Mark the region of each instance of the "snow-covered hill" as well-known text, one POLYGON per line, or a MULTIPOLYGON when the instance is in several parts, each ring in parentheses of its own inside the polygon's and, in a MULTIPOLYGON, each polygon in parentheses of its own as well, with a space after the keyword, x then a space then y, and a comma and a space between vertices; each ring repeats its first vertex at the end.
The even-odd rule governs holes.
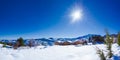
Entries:
MULTIPOLYGON (((96 46, 100 48, 101 49, 105 50, 105 48, 106 46, 102 44, 100 45, 93 45, 77 46, 70 45, 68 46, 60 46, 54 45, 56 46, 52 46, 44 47, 46 46, 31 47, 33 48, 26 47, 20 48, 16 50, 8 48, 4 48, 0 47, 0 60, 99 60, 99 56, 96 54, 96 50, 95 48, 96 46)), ((113 44, 113 48, 112 48, 114 55, 119 56, 120 56, 120 47, 117 47, 117 44, 113 44)))
MULTIPOLYGON (((38 45, 42 45, 46 46, 47 45, 51 46, 55 44, 55 42, 59 42, 57 41, 62 42, 67 42, 65 41, 70 42, 74 42, 82 40, 85 41, 90 42, 88 43, 92 42, 93 38, 92 40, 91 37, 96 36, 101 36, 99 35, 93 34, 89 34, 87 35, 81 36, 73 38, 46 38, 32 39, 24 39, 24 44, 27 45, 29 44, 29 41, 31 41, 33 45, 34 46, 38 45)), ((2 39, 4 40, 0 40, 0 42, 14 45, 15 44, 17 40, 6 40, 2 39)), ((96 41, 96 43, 97 43, 97 42, 96 41)))

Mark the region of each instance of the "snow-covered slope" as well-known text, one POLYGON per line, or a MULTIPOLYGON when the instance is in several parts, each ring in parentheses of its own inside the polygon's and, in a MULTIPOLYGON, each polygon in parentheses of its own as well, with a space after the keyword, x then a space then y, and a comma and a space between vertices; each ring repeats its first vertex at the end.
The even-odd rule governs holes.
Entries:
MULTIPOLYGON (((101 49, 105 49, 105 45, 88 45, 84 46, 49 46, 47 47, 41 46, 30 48, 20 48, 16 50, 7 48, 1 48, 0 46, 0 60, 99 60, 99 58, 97 54, 96 55, 96 50, 95 48, 96 46, 100 48, 101 49)), ((112 50, 113 48, 113 51, 116 55, 120 53, 119 49, 116 44, 114 44, 112 50)))

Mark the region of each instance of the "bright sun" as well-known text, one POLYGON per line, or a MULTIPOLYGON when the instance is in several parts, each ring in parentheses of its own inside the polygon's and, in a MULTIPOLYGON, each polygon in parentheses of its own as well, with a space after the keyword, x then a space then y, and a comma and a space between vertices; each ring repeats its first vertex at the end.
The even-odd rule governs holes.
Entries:
POLYGON ((74 10, 71 14, 72 22, 75 22, 81 20, 82 16, 82 11, 80 10, 74 10))

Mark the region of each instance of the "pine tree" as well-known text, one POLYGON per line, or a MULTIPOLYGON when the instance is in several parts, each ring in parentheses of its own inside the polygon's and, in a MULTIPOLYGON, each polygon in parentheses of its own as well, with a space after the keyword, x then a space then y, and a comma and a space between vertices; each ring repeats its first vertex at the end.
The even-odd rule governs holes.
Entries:
POLYGON ((17 38, 17 43, 19 43, 19 46, 24 46, 24 41, 22 37, 21 36, 18 40, 17 38))
POLYGON ((120 47, 120 31, 118 34, 118 39, 117 43, 120 47))
POLYGON ((108 52, 108 56, 107 54, 108 58, 111 58, 113 56, 112 49, 112 45, 113 41, 108 32, 107 30, 106 33, 106 43, 108 52))
POLYGON ((111 40, 112 45, 114 42, 113 43, 114 39, 114 35, 113 37, 112 35, 111 40))
POLYGON ((106 58, 104 54, 103 50, 102 50, 97 47, 96 50, 97 48, 97 54, 99 55, 100 59, 101 60, 106 60, 106 58))

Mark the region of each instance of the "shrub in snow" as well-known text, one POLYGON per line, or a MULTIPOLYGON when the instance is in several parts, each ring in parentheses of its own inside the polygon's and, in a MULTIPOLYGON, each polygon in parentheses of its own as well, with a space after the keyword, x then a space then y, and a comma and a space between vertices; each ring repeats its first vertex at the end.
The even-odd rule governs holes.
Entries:
POLYGON ((106 60, 106 58, 104 54, 103 50, 102 50, 98 48, 97 49, 97 54, 99 55, 100 59, 101 60, 106 60))

